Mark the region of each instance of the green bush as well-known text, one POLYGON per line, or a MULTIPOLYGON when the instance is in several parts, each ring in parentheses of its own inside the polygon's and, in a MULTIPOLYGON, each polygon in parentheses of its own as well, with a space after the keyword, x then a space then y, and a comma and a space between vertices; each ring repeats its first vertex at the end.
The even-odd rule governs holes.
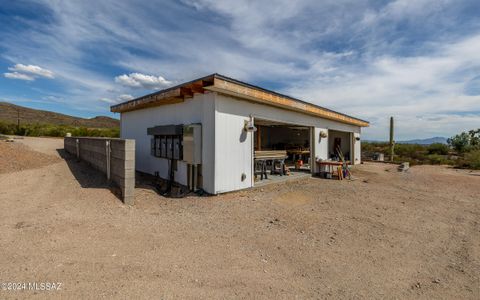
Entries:
POLYGON ((367 152, 377 152, 386 153, 386 152, 388 148, 388 143, 382 142, 363 142, 361 143, 362 151, 367 152))
POLYGON ((16 135, 25 136, 40 136, 63 137, 69 132, 74 136, 84 136, 107 137, 119 137, 119 128, 91 128, 68 126, 64 125, 44 124, 22 124, 18 129, 16 124, 0 122, 0 134, 16 135))
POLYGON ((425 157, 428 159, 429 164, 438 165, 444 165, 451 164, 454 162, 451 160, 449 160, 447 155, 434 154, 430 154, 425 157))
POLYGON ((395 155, 396 155, 401 158, 402 157, 406 157, 418 160, 422 160, 427 152, 427 148, 425 145, 413 144, 396 144, 395 147, 395 155))
POLYGON ((447 145, 439 143, 435 143, 430 145, 427 148, 428 154, 429 154, 448 155, 449 151, 449 147, 447 145))
MULTIPOLYGON (((395 151, 394 162, 399 163, 408 162, 412 165, 429 164, 452 164, 455 162, 448 157, 449 149, 447 145, 437 144, 433 144, 429 146, 416 144, 395 144, 395 151)), ((372 143, 366 142, 362 142, 362 155, 370 155, 374 153, 383 153, 388 161, 390 153, 389 144, 384 142, 376 142, 372 143)))
POLYGON ((2 134, 6 134, 11 135, 15 134, 17 127, 15 124, 7 123, 0 122, 0 133, 2 134))
POLYGON ((458 165, 461 167, 473 169, 480 169, 480 150, 475 150, 465 154, 463 158, 459 160, 459 161, 458 165))

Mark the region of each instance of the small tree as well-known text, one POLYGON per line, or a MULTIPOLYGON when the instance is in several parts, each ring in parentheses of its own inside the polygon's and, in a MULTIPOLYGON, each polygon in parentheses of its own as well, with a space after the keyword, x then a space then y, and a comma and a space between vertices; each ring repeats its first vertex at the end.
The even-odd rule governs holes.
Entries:
POLYGON ((480 129, 475 130, 471 130, 467 132, 463 132, 447 140, 448 144, 454 149, 459 152, 466 152, 480 149, 480 129))
POLYGON ((447 142, 452 148, 459 152, 463 152, 467 151, 470 145, 470 136, 467 132, 463 132, 460 134, 458 134, 448 139, 447 142))
POLYGON ((477 150, 480 146, 480 129, 476 129, 478 130, 471 130, 469 131, 470 139, 470 144, 471 146, 476 148, 477 150))

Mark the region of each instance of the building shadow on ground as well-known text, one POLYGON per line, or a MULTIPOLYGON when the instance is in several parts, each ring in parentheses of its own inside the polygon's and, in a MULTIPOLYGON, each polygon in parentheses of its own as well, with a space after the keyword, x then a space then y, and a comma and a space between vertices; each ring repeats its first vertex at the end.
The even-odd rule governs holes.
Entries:
POLYGON ((64 159, 71 172, 75 178, 82 188, 96 188, 107 189, 113 194, 122 202, 121 194, 121 190, 115 184, 111 182, 107 179, 105 174, 95 169, 85 161, 81 161, 77 160, 76 156, 66 152, 64 149, 56 149, 56 150, 61 158, 64 159))
POLYGON ((181 198, 185 197, 188 193, 187 188, 176 183, 173 183, 169 189, 167 180, 152 175, 137 171, 135 176, 135 187, 138 188, 151 190, 157 193, 159 196, 167 198, 181 198))

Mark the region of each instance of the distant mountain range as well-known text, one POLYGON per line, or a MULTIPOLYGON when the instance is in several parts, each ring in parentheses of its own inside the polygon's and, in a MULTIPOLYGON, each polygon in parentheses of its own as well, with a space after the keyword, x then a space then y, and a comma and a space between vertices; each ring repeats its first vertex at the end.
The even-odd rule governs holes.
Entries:
POLYGON ((431 137, 433 138, 420 139, 416 139, 404 141, 399 141, 395 143, 406 144, 413 144, 428 145, 436 143, 447 144, 447 138, 443 137, 431 137))
POLYGON ((89 119, 76 117, 58 113, 24 107, 5 102, 0 102, 0 121, 16 124, 19 116, 21 124, 31 124, 40 123, 45 124, 66 125, 91 128, 114 128, 119 127, 119 120, 105 116, 98 116, 89 119))

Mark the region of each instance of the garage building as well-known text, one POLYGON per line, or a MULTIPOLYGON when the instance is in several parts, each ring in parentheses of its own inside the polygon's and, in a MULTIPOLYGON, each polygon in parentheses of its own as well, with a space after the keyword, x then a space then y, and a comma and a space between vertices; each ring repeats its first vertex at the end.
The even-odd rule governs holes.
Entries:
POLYGON ((287 175, 291 176, 319 173, 319 167, 315 162, 321 160, 337 160, 342 157, 353 165, 361 162, 360 129, 370 124, 366 121, 230 78, 218 74, 214 74, 112 106, 111 111, 121 113, 121 138, 134 139, 136 144, 136 167, 138 171, 158 176, 192 188, 200 188, 212 195, 252 187, 287 175))

